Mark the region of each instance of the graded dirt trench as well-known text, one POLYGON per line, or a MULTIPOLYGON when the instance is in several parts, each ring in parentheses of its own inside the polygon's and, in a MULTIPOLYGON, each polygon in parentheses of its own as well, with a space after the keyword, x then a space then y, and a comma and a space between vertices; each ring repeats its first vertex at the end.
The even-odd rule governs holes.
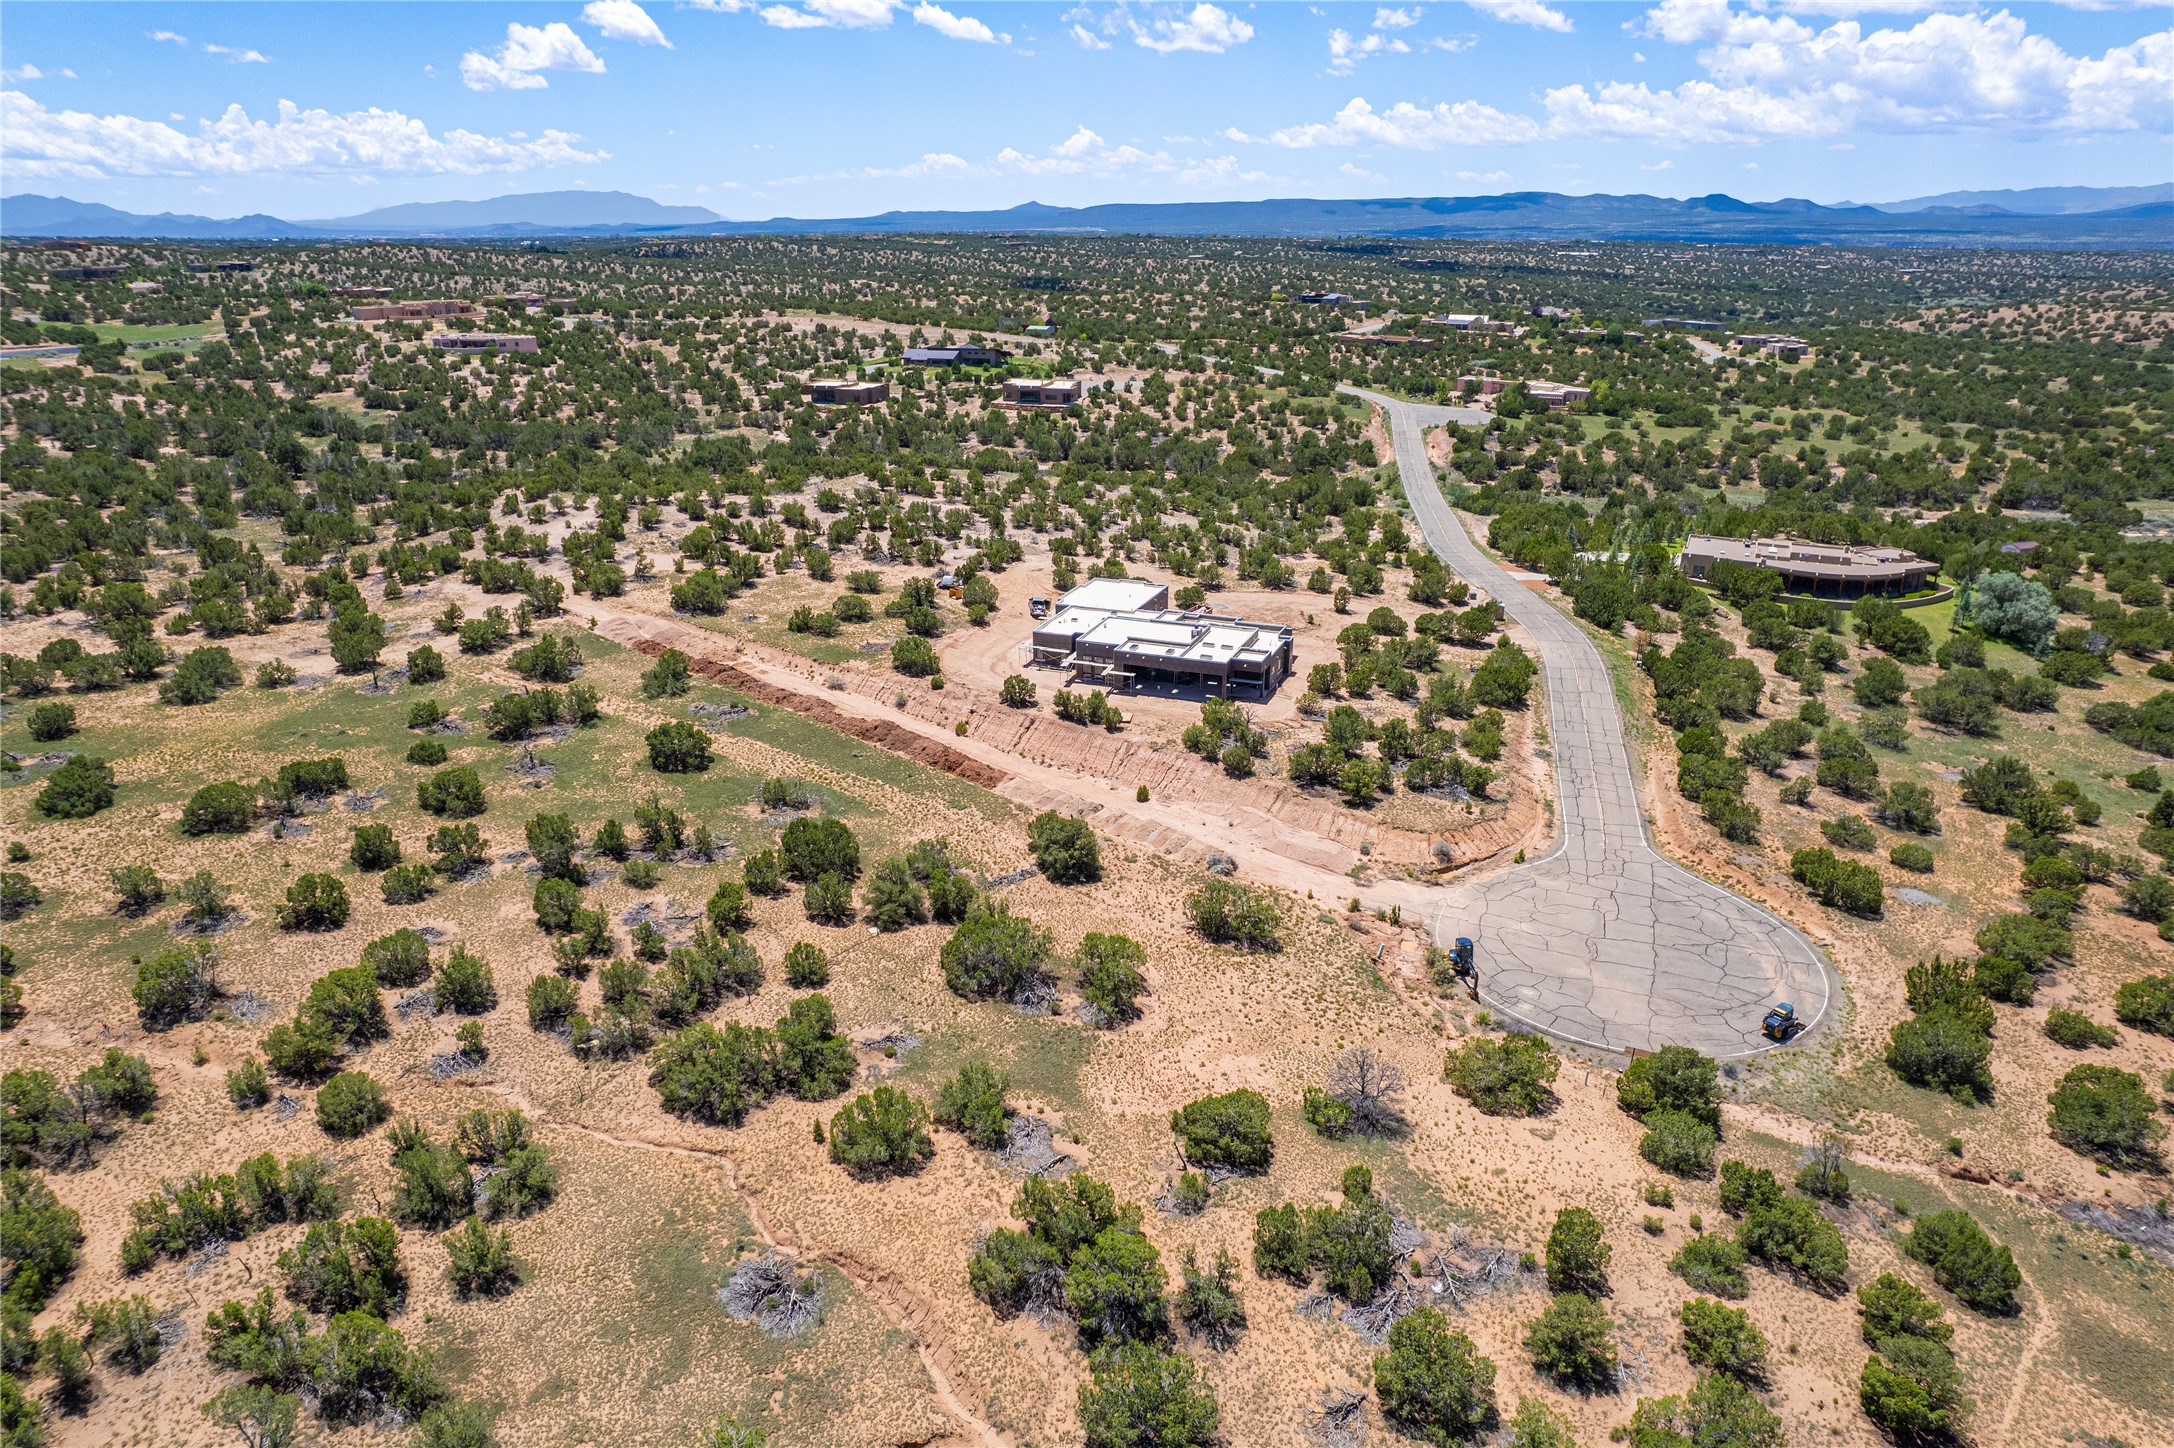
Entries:
POLYGON ((1441 495, 1423 440, 1426 427, 1474 420, 1471 410, 1413 404, 1346 387, 1387 413, 1406 495, 1428 544, 1456 573, 1490 593, 1535 641, 1543 658, 1562 835, 1558 848, 1537 861, 1458 881, 1436 898, 1431 921, 1439 944, 1461 935, 1475 940, 1482 998, 1491 1008, 1559 1039, 1612 1051, 1686 1044, 1723 1060, 1774 1048, 1759 1030, 1763 1013, 1775 1002, 1793 1003, 1808 1035, 1825 1017, 1838 993, 1832 969, 1812 943, 1780 917, 1670 861, 1654 847, 1642 813, 1613 684, 1606 662, 1578 624, 1499 566, 1469 537, 1441 495))

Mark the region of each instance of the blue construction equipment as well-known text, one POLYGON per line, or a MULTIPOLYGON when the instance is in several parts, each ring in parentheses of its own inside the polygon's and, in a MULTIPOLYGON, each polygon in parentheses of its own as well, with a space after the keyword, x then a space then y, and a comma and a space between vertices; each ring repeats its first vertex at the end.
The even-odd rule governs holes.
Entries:
POLYGON ((1783 1002, 1772 1007, 1765 1015, 1762 1022, 1762 1033, 1769 1039, 1779 1042, 1785 1042, 1802 1026, 1791 1003, 1783 1002))

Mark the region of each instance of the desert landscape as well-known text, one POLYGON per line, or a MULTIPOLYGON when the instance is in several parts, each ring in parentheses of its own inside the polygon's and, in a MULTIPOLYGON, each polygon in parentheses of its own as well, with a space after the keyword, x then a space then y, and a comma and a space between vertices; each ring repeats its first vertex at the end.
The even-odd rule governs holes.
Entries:
MULTIPOLYGON (((1035 265, 1088 278, 1054 335, 974 326, 979 301, 890 308, 883 278, 1006 295, 1017 246, 708 241, 666 260, 621 242, 557 253, 393 243, 202 251, 250 270, 195 272, 196 248, 111 243, 69 256, 198 289, 187 338, 6 364, 5 717, 6 1427, 12 1444, 816 1445, 1303 1444, 2152 1444, 2174 1419, 2174 1232, 2160 1142, 2174 1073, 2174 765, 2163 434, 2174 400, 2161 347, 2111 338, 2095 438, 2115 502, 2063 494, 2051 411, 2009 428, 1894 409, 1926 328, 1969 327, 2036 407, 2073 371, 2026 304, 2052 256, 2014 255, 1976 279, 1998 303, 1888 331, 1886 282, 1781 262, 1812 351, 1786 363, 1624 333, 1677 260, 1632 246, 1607 284, 1513 243, 1412 245, 1460 271, 1336 260, 1407 313, 1555 296, 1577 311, 1421 352, 1355 345, 1327 309, 1285 299, 1322 256, 1285 242, 1219 243, 1210 334, 1154 278, 1187 253, 1154 238, 1032 241, 1035 265), (1034 652, 1035 625, 1094 579, 1142 579, 1188 630, 1243 619, 1292 644, 1285 674, 1257 701, 1151 659, 1118 686, 1034 652), (1686 534, 1915 548, 1939 585, 1898 602, 1804 599, 1758 568, 1687 575, 1686 534), (540 348, 447 359, 435 320, 357 318, 337 289, 405 282, 426 261, 433 285, 540 348), (1004 405, 1001 369, 907 365, 902 349, 969 336, 1085 386, 1057 413, 1004 405), (1532 377, 1614 383, 1562 409, 1458 387, 1481 347, 1532 377), (806 402, 810 381, 868 366, 894 390, 865 409, 806 402), (569 289, 568 316, 507 299, 569 289)), ((126 301, 13 245, 0 265, 10 310, 125 328, 126 301)), ((2095 326, 2171 307, 2160 261, 2121 254, 2095 326)))

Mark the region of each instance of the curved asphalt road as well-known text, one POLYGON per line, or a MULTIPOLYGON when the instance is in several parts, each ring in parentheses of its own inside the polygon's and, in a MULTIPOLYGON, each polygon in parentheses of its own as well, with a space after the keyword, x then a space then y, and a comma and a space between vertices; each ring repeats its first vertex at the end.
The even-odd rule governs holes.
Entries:
POLYGON ((1772 1047, 1759 1030, 1764 1011, 1776 1001, 1793 1002, 1808 1031, 1823 1019, 1836 993, 1823 956, 1796 930, 1764 909, 1682 868, 1655 850, 1645 829, 1609 669, 1579 625, 1495 564, 1466 534, 1439 491, 1422 439, 1426 427, 1487 421, 1491 415, 1471 409, 1414 404, 1344 387, 1384 410, 1390 421, 1399 469, 1416 519, 1431 547, 1460 575, 1490 593, 1537 642, 1544 664, 1563 844, 1539 861, 1452 886, 1431 924, 1439 944, 1461 935, 1474 938, 1483 1003, 1549 1035, 1613 1051, 1688 1044, 1716 1058, 1743 1057, 1772 1047))

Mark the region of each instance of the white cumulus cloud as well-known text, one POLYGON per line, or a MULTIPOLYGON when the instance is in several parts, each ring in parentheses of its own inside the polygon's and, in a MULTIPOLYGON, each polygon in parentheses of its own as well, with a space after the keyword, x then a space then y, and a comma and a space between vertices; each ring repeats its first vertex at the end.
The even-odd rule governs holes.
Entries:
POLYGON ((1670 44, 1694 46, 1704 76, 1669 87, 1611 80, 1546 88, 1537 115, 1518 114, 1469 100, 1423 107, 1405 101, 1380 112, 1356 97, 1328 120, 1283 128, 1258 138, 1228 131, 1230 138, 1294 147, 1389 145, 1413 149, 1544 140, 1635 140, 1668 146, 1822 139, 1863 132, 1932 134, 1965 131, 2044 135, 2101 134, 2165 125, 2174 85, 2174 29, 2152 33, 2094 56, 2072 54, 2012 13, 1933 13, 1906 27, 1868 29, 1849 18, 1818 29, 1789 15, 1735 10, 1724 0, 1662 0, 1635 27, 1670 44))
MULTIPOLYGON (((757 12, 764 23, 781 29, 878 29, 890 27, 896 14, 904 10, 915 22, 951 39, 986 44, 1010 44, 1010 35, 997 32, 980 19, 955 13, 929 0, 916 0, 908 10, 908 0, 798 0, 798 5, 778 3, 765 6, 757 12)), ((746 0, 718 0, 711 8, 734 9, 746 8, 746 0)))
POLYGON ((592 0, 582 11, 582 22, 600 31, 605 38, 629 43, 673 48, 653 18, 634 0, 592 0))
POLYGON ((163 176, 457 174, 523 171, 607 160, 608 152, 580 149, 580 136, 552 129, 532 138, 495 137, 457 129, 434 135, 422 120, 379 108, 337 114, 280 100, 276 119, 254 119, 237 103, 216 118, 200 120, 193 134, 169 123, 128 115, 47 109, 25 93, 0 91, 0 154, 17 174, 92 179, 111 176, 163 176))
POLYGON ((888 27, 900 0, 801 0, 799 7, 783 4, 769 5, 758 13, 765 24, 785 29, 832 28, 856 29, 888 27))
POLYGON ((933 29, 950 39, 990 44, 1009 43, 1009 35, 1000 35, 979 19, 955 14, 925 0, 921 0, 912 13, 915 22, 933 29))
POLYGON ((170 43, 180 46, 186 47, 189 43, 186 37, 178 33, 168 30, 158 30, 145 33, 147 38, 159 43, 170 43))
POLYGON ((507 39, 495 56, 472 50, 463 56, 460 69, 464 83, 472 90, 513 89, 542 89, 549 85, 543 71, 604 73, 605 65, 567 24, 555 21, 539 29, 514 22, 507 26, 507 39))
POLYGON ((43 79, 45 74, 34 64, 26 63, 19 67, 0 69, 0 82, 13 83, 43 79))
POLYGON ((202 48, 205 53, 228 58, 231 63, 242 64, 269 64, 269 58, 254 49, 231 47, 213 43, 206 43, 202 48))
POLYGON ((1421 11, 1415 7, 1410 9, 1377 7, 1372 27, 1378 30, 1394 30, 1408 28, 1418 23, 1421 11))
POLYGON ((1234 131, 1225 133, 1230 140, 1262 142, 1296 150, 1336 146, 1384 145, 1404 149, 1432 150, 1454 145, 1491 145, 1539 140, 1541 129, 1537 121, 1470 100, 1424 107, 1402 101, 1378 113, 1363 97, 1354 97, 1331 120, 1277 130, 1261 138, 1234 131))
POLYGON ((1076 23, 1071 26, 1069 33, 1076 45, 1085 50, 1108 50, 1112 47, 1110 42, 1097 36, 1083 25, 1076 23))
POLYGON ((1573 30, 1573 23, 1565 13, 1538 0, 1465 0, 1470 7, 1501 22, 1566 33, 1573 30))
POLYGON ((1182 51, 1220 54, 1232 47, 1249 41, 1255 33, 1251 25, 1217 6, 1204 0, 1180 18, 1160 17, 1145 27, 1133 21, 1134 40, 1139 45, 1164 54, 1182 51))

